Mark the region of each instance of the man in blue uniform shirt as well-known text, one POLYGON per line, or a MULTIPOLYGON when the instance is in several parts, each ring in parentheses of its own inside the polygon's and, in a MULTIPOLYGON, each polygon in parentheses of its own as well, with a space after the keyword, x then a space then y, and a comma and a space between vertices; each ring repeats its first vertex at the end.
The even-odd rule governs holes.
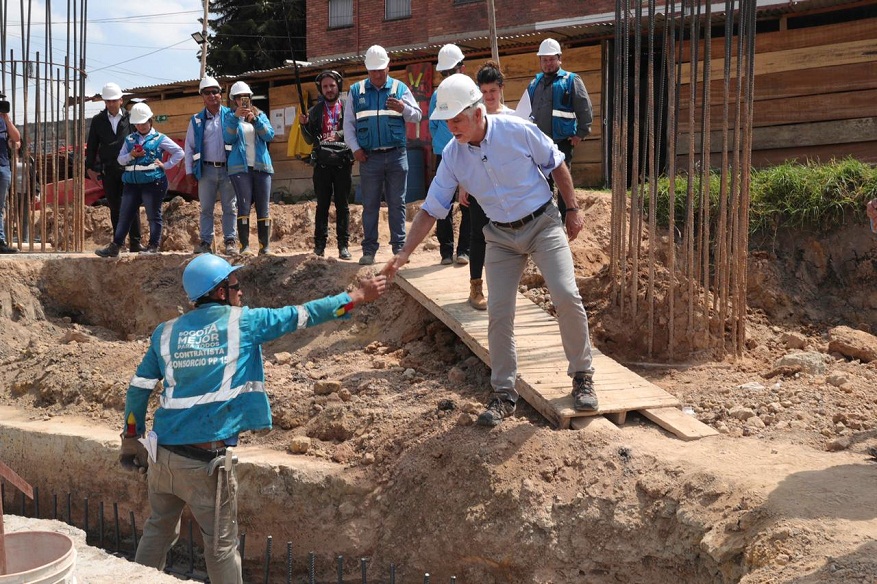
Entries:
POLYGON ((557 146, 533 124, 513 116, 487 116, 481 93, 473 80, 465 75, 455 74, 442 81, 437 90, 437 104, 431 118, 445 119, 454 138, 443 151, 443 158, 424 202, 414 219, 405 246, 381 271, 391 278, 405 263, 438 218, 445 217, 451 207, 455 190, 459 186, 476 197, 490 221, 484 230, 486 243, 485 269, 490 293, 488 297, 488 336, 493 396, 486 411, 478 418, 479 425, 494 426, 514 413, 518 396, 515 387, 517 364, 514 334, 514 322, 517 288, 528 258, 532 258, 542 273, 555 305, 569 374, 573 379, 572 397, 575 410, 594 411, 598 406, 593 384, 592 354, 586 313, 576 284, 572 255, 563 228, 565 224, 568 237, 573 240, 584 226, 576 201, 571 175, 557 146), (545 176, 551 173, 567 206, 565 222, 552 201, 552 195, 545 176))
POLYGON ((148 465, 148 489, 151 512, 137 549, 135 562, 163 570, 167 553, 179 536, 181 512, 187 503, 204 536, 205 558, 210 581, 225 584, 242 582, 240 557, 237 551, 236 481, 230 447, 236 445, 241 431, 271 429, 272 419, 268 398, 265 391, 261 344, 291 332, 345 316, 355 305, 377 299, 386 289, 386 277, 378 276, 362 281, 356 290, 293 306, 274 309, 242 307, 243 292, 234 267, 220 257, 205 253, 192 260, 183 272, 183 287, 196 309, 158 326, 151 336, 151 344, 130 383, 126 397, 125 420, 120 461, 124 468, 144 472, 148 465), (155 458, 147 460, 147 453, 138 438, 144 434, 148 400, 159 381, 162 385, 160 404, 154 415, 153 431, 156 436, 155 458))

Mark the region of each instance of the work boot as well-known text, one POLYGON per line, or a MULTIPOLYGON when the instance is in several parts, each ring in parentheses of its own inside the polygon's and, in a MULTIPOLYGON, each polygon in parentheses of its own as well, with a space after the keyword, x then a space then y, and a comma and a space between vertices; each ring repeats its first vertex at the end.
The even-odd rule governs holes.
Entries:
POLYGON ((147 247, 142 249, 139 253, 142 254, 153 255, 160 254, 159 246, 155 245, 148 245, 147 247))
POLYGON ((271 225, 270 219, 257 219, 257 232, 259 243, 259 255, 266 255, 271 253, 270 247, 271 225))
POLYGON ((99 249, 95 250, 95 254, 101 257, 109 258, 110 257, 118 257, 120 252, 120 246, 112 242, 104 248, 99 249))
POLYGON ((470 279, 470 293, 468 302, 475 310, 487 310, 487 301, 482 290, 483 279, 470 279))
POLYGON ((351 254, 346 246, 344 246, 339 248, 339 258, 343 260, 348 260, 352 259, 352 255, 351 254))
POLYGON ((250 254, 251 252, 249 246, 249 217, 239 217, 237 220, 237 224, 238 236, 240 244, 240 254, 250 254))
POLYGON ((359 265, 373 265, 375 261, 375 254, 368 254, 364 253, 358 261, 359 265))
POLYGON ((477 418, 477 425, 492 427, 499 425, 505 419, 513 415, 516 408, 516 404, 509 400, 503 399, 499 397, 494 397, 490 402, 486 410, 477 418))
POLYGON ((592 374, 584 373, 576 373, 573 382, 573 387, 572 394, 574 401, 574 409, 577 411, 596 411, 598 408, 598 400, 594 388, 593 378, 592 374))
POLYGON ((194 248, 194 253, 197 254, 207 253, 211 253, 212 249, 212 245, 210 242, 202 241, 194 248))
POLYGON ((19 251, 17 248, 8 246, 5 240, 0 239, 0 254, 13 254, 19 251))
POLYGON ((141 244, 140 240, 130 240, 128 249, 130 253, 140 253, 146 249, 141 244))
POLYGON ((235 256, 239 254, 239 250, 235 240, 230 238, 224 241, 225 255, 231 256, 235 256))
POLYGON ((314 251, 313 254, 319 257, 324 257, 325 253, 325 246, 323 245, 315 245, 314 251))

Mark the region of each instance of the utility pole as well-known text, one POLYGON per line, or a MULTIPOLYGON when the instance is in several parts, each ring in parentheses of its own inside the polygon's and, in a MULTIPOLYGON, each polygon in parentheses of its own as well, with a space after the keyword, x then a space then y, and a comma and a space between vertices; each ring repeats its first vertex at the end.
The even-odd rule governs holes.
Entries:
POLYGON ((202 32, 202 41, 200 65, 200 78, 203 79, 206 73, 206 61, 208 41, 208 14, 209 0, 203 0, 203 9, 202 32))
POLYGON ((489 33, 491 48, 492 59, 499 65, 499 58, 496 27, 495 8, 494 0, 487 0, 488 19, 489 27, 489 33))

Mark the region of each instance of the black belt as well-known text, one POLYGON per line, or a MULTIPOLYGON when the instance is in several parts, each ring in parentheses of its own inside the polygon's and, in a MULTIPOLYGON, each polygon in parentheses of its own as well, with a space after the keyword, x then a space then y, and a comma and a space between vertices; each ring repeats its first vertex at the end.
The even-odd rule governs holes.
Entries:
POLYGON ((202 163, 209 166, 218 167, 222 167, 227 166, 225 162, 204 161, 202 161, 202 163))
POLYGON ((522 227, 534 219, 542 215, 552 202, 550 200, 530 214, 525 216, 518 220, 506 223, 494 221, 491 222, 496 226, 504 228, 518 228, 522 227))
POLYGON ((387 148, 379 148, 368 151, 370 153, 384 153, 394 151, 399 149, 402 147, 391 147, 387 148))
POLYGON ((160 445, 165 449, 178 455, 204 462, 209 462, 216 458, 226 454, 226 448, 213 450, 209 450, 187 445, 160 445))

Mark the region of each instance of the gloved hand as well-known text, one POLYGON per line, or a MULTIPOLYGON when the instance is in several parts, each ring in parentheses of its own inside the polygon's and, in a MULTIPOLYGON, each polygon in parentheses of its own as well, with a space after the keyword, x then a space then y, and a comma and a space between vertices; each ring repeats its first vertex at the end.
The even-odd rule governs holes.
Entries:
POLYGON ((119 461, 123 468, 130 471, 136 471, 142 474, 147 473, 148 463, 148 454, 144 445, 139 441, 138 437, 130 437, 122 435, 122 440, 119 461))

